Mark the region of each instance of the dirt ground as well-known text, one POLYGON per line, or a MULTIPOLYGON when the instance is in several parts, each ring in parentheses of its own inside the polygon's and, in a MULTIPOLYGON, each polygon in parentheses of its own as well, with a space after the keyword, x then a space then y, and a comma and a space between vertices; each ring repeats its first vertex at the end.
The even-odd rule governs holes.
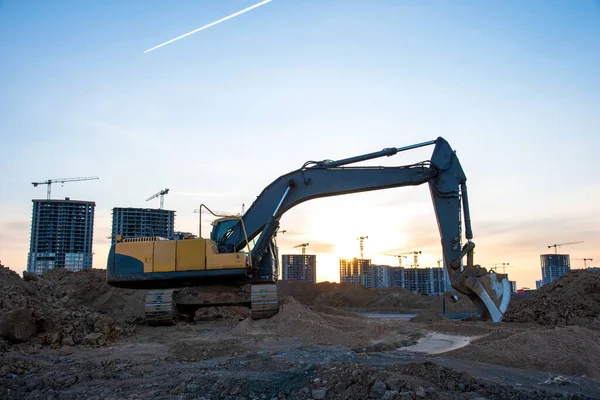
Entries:
MULTIPOLYGON (((570 320, 571 324, 544 324, 534 321, 493 323, 435 318, 440 300, 398 291, 372 291, 354 287, 344 288, 335 284, 304 286, 311 295, 302 297, 303 290, 292 284, 280 291, 280 312, 272 319, 253 321, 238 307, 229 311, 225 308, 199 313, 197 322, 157 327, 147 326, 141 314, 142 293, 108 287, 103 281, 103 271, 94 270, 77 273, 58 271, 40 278, 29 277, 24 279, 0 266, 0 372, 0 399, 128 399, 145 398, 188 399, 495 399, 600 399, 600 331, 596 324, 598 315, 578 303, 573 312, 587 317, 570 320), (418 310, 429 317, 405 321, 363 316, 355 313, 355 309, 376 309, 389 311, 418 310), (362 304, 356 301, 356 294, 362 297, 362 304)), ((530 298, 515 303, 515 307, 535 307, 547 294, 541 291, 530 298)), ((582 289, 568 282, 594 279, 566 277, 561 289, 554 289, 555 296, 562 296, 561 290, 582 289)))

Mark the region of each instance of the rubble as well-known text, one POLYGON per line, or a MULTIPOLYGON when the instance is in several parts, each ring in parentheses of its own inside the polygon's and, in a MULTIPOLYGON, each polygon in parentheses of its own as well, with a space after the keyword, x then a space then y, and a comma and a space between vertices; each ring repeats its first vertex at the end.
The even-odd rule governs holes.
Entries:
POLYGON ((100 333, 103 338, 102 343, 113 340, 125 333, 133 332, 135 323, 143 318, 143 291, 128 291, 111 287, 105 283, 105 271, 92 269, 78 272, 72 272, 61 269, 51 270, 41 276, 24 272, 23 279, 13 271, 0 265, 0 336, 9 344, 27 343, 33 340, 41 346, 54 346, 82 344, 87 342, 86 336, 92 333, 100 333))
POLYGON ((552 282, 548 283, 538 290, 529 298, 510 305, 502 321, 524 323, 531 322, 543 325, 559 326, 570 325, 579 325, 594 329, 600 329, 600 273, 588 270, 572 270, 552 282))

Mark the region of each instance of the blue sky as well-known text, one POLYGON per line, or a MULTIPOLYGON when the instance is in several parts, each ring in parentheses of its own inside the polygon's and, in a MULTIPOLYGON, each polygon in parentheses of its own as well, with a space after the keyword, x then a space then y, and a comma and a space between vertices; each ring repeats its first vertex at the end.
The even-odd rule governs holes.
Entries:
MULTIPOLYGON (((468 177, 477 263, 511 262, 510 275, 521 286, 533 286, 540 273, 539 256, 550 244, 583 239, 584 243, 563 248, 574 258, 595 258, 593 264, 600 262, 599 181, 595 164, 600 141, 600 3, 596 1, 304 1, 278 0, 144 55, 142 51, 255 3, 241 0, 171 1, 107 1, 103 2, 0 0, 0 131, 3 167, 0 171, 0 261, 19 272, 26 267, 32 198, 44 198, 45 189, 32 187, 31 181, 53 178, 97 175, 101 180, 53 186, 53 196, 97 201, 94 266, 104 268, 110 230, 110 209, 115 206, 148 206, 144 199, 165 187, 172 189, 165 199, 166 208, 177 210, 176 229, 196 231, 198 216, 191 211, 202 202, 221 210, 238 211, 242 203, 249 205, 269 182, 311 159, 340 158, 444 136, 456 150, 468 177)), ((284 254, 301 242, 312 243, 306 250, 319 253, 319 279, 338 279, 337 256, 356 256, 359 236, 368 234, 364 252, 377 263, 395 263, 385 252, 417 249, 423 251, 422 264, 434 265, 442 252, 427 187, 420 186, 310 201, 284 214, 279 243, 284 254)), ((429 148, 376 163, 397 166, 430 157, 429 148)))

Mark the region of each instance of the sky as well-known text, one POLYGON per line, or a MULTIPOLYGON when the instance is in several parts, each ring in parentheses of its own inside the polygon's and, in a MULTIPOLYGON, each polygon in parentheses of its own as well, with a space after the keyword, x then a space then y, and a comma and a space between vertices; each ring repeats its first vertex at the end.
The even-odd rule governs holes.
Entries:
MULTIPOLYGON (((593 258, 591 265, 600 265, 600 183, 597 166, 600 132, 600 1, 481 1, 277 0, 148 53, 143 51, 256 3, 252 0, 130 0, 97 2, 38 0, 0 0, 0 132, 3 166, 0 170, 0 262, 20 273, 26 268, 33 198, 45 198, 45 186, 33 187, 30 182, 62 177, 99 176, 99 180, 52 185, 52 197, 95 201, 94 268, 105 268, 113 207, 158 207, 158 200, 144 201, 158 190, 169 188, 164 207, 176 211, 176 230, 197 232, 199 215, 192 212, 202 202, 217 210, 240 212, 243 203, 247 208, 271 181, 310 160, 337 159, 444 137, 456 151, 467 177, 475 248, 475 262, 487 268, 496 263, 511 263, 506 270, 519 287, 533 287, 540 276, 540 254, 554 252, 547 245, 573 241, 584 242, 559 248, 571 255, 573 268, 583 268, 581 258, 593 258)), ((359 236, 365 236, 365 256, 378 264, 396 265, 397 259, 384 254, 421 250, 420 266, 436 266, 441 254, 440 240, 427 185, 311 200, 283 215, 278 242, 281 254, 299 253, 298 243, 310 242, 306 252, 317 255, 318 280, 339 281, 338 258, 359 256, 359 236)), ((366 163, 370 165, 403 165, 430 158, 432 147, 366 163)), ((210 217, 202 215, 204 237, 208 236, 210 217)))

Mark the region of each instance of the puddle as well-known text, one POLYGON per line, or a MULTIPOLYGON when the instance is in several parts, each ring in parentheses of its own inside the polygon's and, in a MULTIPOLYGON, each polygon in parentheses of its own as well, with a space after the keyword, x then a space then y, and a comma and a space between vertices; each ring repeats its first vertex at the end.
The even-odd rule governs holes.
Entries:
POLYGON ((481 336, 468 336, 452 335, 440 333, 429 333, 418 340, 417 344, 400 348, 397 350, 417 353, 434 354, 439 354, 460 348, 466 346, 472 341, 479 338, 481 336))

